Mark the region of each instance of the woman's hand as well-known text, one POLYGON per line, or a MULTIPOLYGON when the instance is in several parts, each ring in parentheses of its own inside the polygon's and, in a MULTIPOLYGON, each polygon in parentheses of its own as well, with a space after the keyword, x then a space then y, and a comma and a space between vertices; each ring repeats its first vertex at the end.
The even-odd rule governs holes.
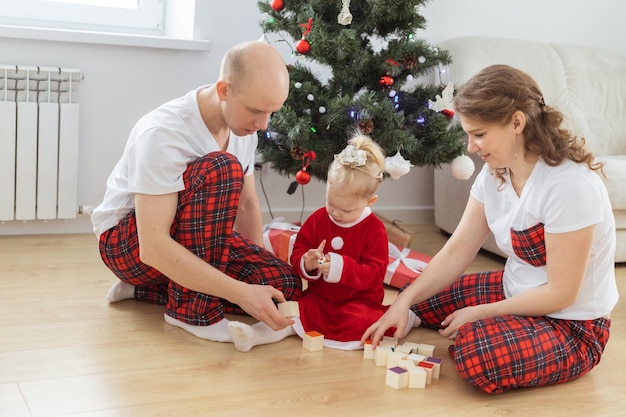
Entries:
POLYGON ((408 322, 408 312, 411 305, 411 299, 404 300, 401 293, 395 301, 378 321, 373 324, 366 330, 361 339, 361 346, 368 340, 371 340, 373 347, 377 346, 387 330, 393 327, 397 327, 394 336, 399 336, 406 327, 408 322))
POLYGON ((456 311, 446 317, 441 324, 442 327, 439 331, 440 335, 454 341, 456 337, 458 330, 463 324, 476 321, 482 319, 487 318, 484 314, 483 304, 476 306, 472 306, 463 308, 456 311))

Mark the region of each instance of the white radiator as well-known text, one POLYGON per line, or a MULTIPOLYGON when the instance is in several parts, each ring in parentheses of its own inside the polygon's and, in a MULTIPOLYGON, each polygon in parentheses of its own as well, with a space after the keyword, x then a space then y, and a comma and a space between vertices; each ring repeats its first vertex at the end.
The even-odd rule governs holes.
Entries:
POLYGON ((0 221, 29 220, 71 219, 77 216, 77 176, 78 166, 79 120, 78 87, 83 75, 77 69, 0 65, 0 221))

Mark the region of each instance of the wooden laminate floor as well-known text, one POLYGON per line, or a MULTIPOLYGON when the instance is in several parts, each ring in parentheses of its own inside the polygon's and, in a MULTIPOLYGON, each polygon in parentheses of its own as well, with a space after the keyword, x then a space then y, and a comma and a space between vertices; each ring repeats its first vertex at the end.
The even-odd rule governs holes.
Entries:
MULTIPOLYGON (((441 378, 426 388, 397 390, 385 385, 385 369, 362 357, 362 351, 349 352, 326 349, 316 352, 304 350, 299 337, 291 337, 276 344, 256 347, 247 353, 239 353, 232 345, 205 341, 164 323, 162 307, 131 301, 109 304, 103 298, 115 279, 100 261, 94 235, 6 236, 0 237, 0 417, 70 416, 74 417, 201 416, 486 416, 577 417, 626 415, 626 307, 622 301, 614 312, 611 338, 600 365, 588 374, 570 383, 534 389, 520 389, 500 395, 489 396, 461 381, 451 365, 446 349, 449 343, 435 332, 424 329, 414 329, 405 340, 436 345, 435 355, 444 358, 441 378)), ((417 232, 412 248, 433 255, 446 239, 433 225, 414 226, 417 232)), ((471 271, 499 268, 503 259, 481 254, 471 267, 471 271)), ((620 292, 626 295, 626 264, 616 266, 620 292)), ((396 291, 388 290, 386 299, 391 302, 396 291)))

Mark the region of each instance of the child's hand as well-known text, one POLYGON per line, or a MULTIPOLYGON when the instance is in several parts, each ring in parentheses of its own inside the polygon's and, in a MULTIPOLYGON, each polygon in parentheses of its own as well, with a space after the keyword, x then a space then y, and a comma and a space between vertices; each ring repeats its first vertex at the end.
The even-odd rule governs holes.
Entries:
POLYGON ((303 255, 304 264, 306 271, 309 272, 318 269, 320 266, 320 261, 324 261, 325 259, 323 252, 325 245, 326 241, 324 239, 316 249, 310 249, 303 255))
POLYGON ((330 255, 327 254, 322 260, 319 260, 318 264, 318 268, 321 273, 324 277, 328 276, 330 269, 330 255))

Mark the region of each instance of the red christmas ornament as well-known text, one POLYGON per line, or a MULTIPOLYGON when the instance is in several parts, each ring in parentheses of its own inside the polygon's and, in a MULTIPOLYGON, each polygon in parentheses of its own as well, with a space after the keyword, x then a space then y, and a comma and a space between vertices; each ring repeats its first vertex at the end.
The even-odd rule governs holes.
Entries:
POLYGON ((442 115, 443 113, 447 118, 452 119, 454 115, 454 111, 449 109, 445 109, 441 111, 442 115))
POLYGON ((311 160, 316 160, 316 155, 314 151, 308 151, 303 154, 302 159, 302 169, 297 172, 295 176, 296 182, 299 184, 304 185, 309 183, 311 178, 310 174, 306 171, 309 165, 311 160))
POLYGON ((285 6, 284 1, 282 0, 272 0, 271 4, 271 8, 275 11, 279 12, 283 10, 285 6))
POLYGON ((302 168, 304 169, 298 171, 295 176, 296 182, 298 182, 298 184, 304 185, 309 183, 311 178, 310 174, 306 171, 306 168, 302 168))
POLYGON ((310 52, 311 46, 309 42, 305 39, 303 38, 297 42, 296 45, 296 51, 301 54, 306 54, 310 52))
POLYGON ((391 76, 385 75, 380 78, 379 83, 382 87, 390 87, 393 85, 394 81, 394 80, 391 76))

